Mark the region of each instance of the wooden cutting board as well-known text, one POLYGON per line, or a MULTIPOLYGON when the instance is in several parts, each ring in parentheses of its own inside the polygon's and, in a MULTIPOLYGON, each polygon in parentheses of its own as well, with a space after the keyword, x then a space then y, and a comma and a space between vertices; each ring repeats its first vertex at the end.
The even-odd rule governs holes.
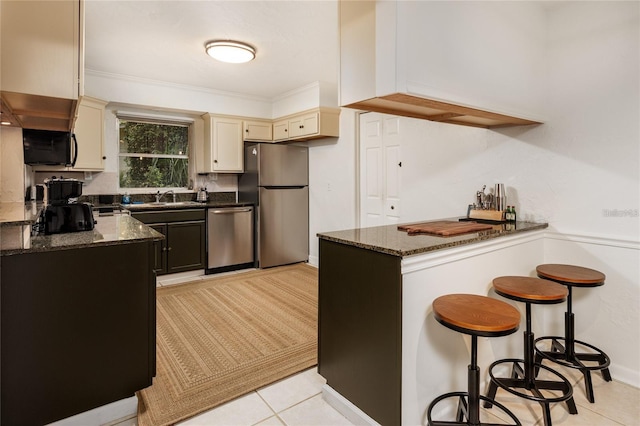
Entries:
POLYGON ((434 222, 429 222, 407 225, 399 225, 397 230, 406 231, 408 235, 427 234, 442 236, 452 236, 484 230, 493 229, 492 225, 473 222, 440 221, 439 221, 432 221, 434 222))

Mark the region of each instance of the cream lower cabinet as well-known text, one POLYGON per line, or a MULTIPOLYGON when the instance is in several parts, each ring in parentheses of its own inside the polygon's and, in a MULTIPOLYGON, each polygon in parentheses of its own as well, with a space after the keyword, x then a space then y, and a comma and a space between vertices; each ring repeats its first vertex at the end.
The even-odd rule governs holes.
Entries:
POLYGON ((200 173, 234 173, 243 172, 243 120, 229 117, 206 114, 202 116, 204 120, 204 156, 203 169, 197 171, 200 173))

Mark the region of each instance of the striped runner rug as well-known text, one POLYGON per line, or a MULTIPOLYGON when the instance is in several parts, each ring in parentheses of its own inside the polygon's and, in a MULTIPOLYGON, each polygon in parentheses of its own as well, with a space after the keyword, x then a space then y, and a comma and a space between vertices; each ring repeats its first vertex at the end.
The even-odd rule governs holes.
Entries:
POLYGON ((173 424, 201 413, 242 395, 313 366, 317 364, 317 322, 318 288, 317 269, 304 263, 281 267, 233 274, 215 278, 208 278, 192 283, 159 288, 157 292, 157 374, 151 386, 138 392, 138 425, 143 426, 157 426, 173 424))

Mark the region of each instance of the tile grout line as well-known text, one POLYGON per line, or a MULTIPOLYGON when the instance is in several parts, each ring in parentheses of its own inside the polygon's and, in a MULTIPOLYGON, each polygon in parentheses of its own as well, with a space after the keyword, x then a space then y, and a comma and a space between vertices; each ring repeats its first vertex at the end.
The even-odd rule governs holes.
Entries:
MULTIPOLYGON (((317 396, 322 394, 322 392, 319 392, 308 397, 295 403, 292 405, 285 408, 284 408, 278 412, 276 412, 274 408, 260 395, 258 391, 255 391, 258 395, 267 405, 278 419, 284 424, 286 425, 287 423, 280 416, 281 413, 301 404, 317 396)), ((265 419, 261 420, 262 421, 265 419)))

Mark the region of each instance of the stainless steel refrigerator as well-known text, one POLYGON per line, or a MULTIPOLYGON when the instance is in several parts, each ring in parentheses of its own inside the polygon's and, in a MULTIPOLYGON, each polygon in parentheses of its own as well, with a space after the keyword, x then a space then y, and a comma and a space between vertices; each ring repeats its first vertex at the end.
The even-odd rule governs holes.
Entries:
POLYGON ((238 200, 244 202, 251 202, 255 204, 256 232, 256 256, 258 267, 265 268, 299 262, 308 261, 309 249, 309 203, 308 180, 308 148, 302 146, 261 143, 246 143, 245 148, 245 172, 240 175, 238 182, 238 200))

